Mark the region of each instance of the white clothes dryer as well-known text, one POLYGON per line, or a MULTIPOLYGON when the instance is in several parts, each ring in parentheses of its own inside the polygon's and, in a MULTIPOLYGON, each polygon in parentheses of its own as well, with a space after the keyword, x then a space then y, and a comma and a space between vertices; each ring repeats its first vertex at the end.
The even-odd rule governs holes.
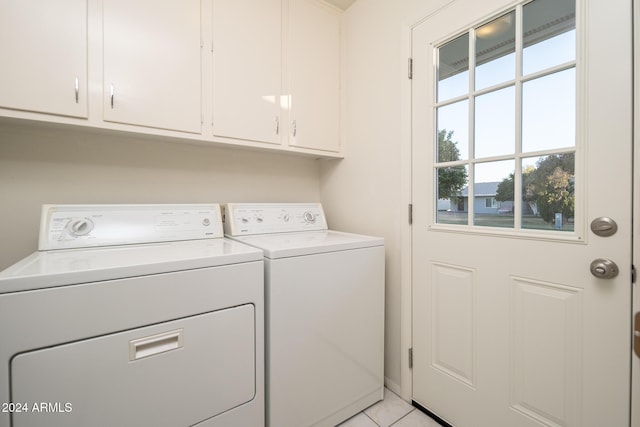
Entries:
POLYGON ((265 259, 266 361, 266 379, 267 425, 271 427, 333 427, 383 398, 384 274, 385 251, 383 238, 352 234, 329 230, 321 204, 317 203, 287 204, 230 204, 226 205, 225 233, 228 237, 263 250, 265 259))
POLYGON ((214 203, 187 205, 43 205, 38 251, 0 273, 0 401, 5 405, 0 413, 0 425, 13 427, 158 426, 246 427, 264 425, 263 252, 223 237, 220 207, 214 203))

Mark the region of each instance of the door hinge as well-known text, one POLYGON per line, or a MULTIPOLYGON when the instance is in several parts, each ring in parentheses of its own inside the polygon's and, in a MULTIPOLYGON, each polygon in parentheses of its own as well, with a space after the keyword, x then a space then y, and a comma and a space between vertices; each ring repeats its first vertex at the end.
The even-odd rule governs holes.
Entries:
POLYGON ((637 273, 634 265, 632 265, 631 268, 631 275, 632 283, 636 283, 636 281, 637 273))
POLYGON ((413 62, 412 58, 408 58, 408 78, 411 79, 412 79, 413 75, 413 62))
POLYGON ((409 369, 412 369, 413 367, 413 348, 409 348, 408 351, 408 357, 409 365, 409 369))
POLYGON ((412 225, 413 219, 413 206, 414 205, 410 204, 408 206, 408 221, 409 225, 412 225))

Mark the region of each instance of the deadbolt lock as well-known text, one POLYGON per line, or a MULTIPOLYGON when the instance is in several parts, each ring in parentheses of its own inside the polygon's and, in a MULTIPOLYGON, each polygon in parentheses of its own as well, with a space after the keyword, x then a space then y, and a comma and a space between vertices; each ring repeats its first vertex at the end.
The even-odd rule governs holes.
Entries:
POLYGON ((604 237, 608 237, 614 235, 617 231, 618 227, 616 222, 612 219, 608 217, 600 217, 592 220, 590 227, 593 233, 599 236, 604 237))
POLYGON ((618 266, 612 260, 600 258, 593 261, 590 266, 590 270, 592 275, 598 278, 603 279, 611 279, 617 276, 619 272, 618 266))

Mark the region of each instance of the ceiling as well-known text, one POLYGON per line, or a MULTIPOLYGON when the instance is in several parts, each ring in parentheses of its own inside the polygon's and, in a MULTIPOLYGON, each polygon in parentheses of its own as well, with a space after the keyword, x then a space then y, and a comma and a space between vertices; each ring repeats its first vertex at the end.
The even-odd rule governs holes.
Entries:
POLYGON ((353 4, 357 0, 325 0, 326 2, 335 6, 343 10, 345 10, 353 4))

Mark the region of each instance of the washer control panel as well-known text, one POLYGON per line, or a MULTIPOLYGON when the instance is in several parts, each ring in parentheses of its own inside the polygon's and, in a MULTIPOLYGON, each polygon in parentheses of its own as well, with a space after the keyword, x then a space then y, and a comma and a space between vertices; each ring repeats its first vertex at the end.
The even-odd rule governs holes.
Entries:
POLYGON ((220 205, 216 204, 190 204, 186 205, 162 204, 160 205, 43 205, 42 209, 39 240, 39 250, 63 249, 188 240, 223 237, 220 205))
POLYGON ((281 203, 277 204, 259 203, 228 203, 225 208, 224 230, 227 235, 235 236, 290 232, 327 230, 328 228, 322 205, 318 203, 281 203))

